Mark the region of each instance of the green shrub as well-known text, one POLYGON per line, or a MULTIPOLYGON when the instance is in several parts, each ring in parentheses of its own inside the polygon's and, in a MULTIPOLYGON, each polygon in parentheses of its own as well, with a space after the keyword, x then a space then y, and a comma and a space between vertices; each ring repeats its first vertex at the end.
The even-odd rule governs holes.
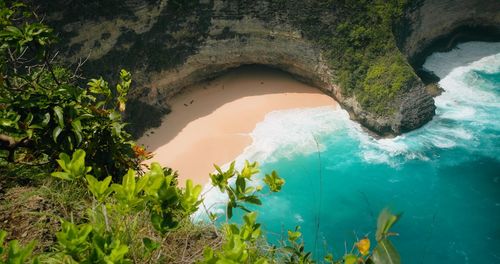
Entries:
POLYGON ((392 113, 394 105, 390 103, 396 98, 396 96, 407 88, 411 82, 417 78, 415 74, 404 58, 401 56, 387 56, 381 58, 369 68, 363 83, 363 92, 358 93, 357 95, 362 105, 365 105, 370 111, 381 114, 392 113))
POLYGON ((2 1, 0 7, 0 148, 8 151, 7 160, 11 162, 42 162, 55 159, 62 152, 72 152, 78 148, 85 149, 90 162, 95 168, 94 174, 100 178, 110 175, 121 175, 129 168, 139 168, 139 163, 144 157, 138 156, 134 150, 135 144, 131 141, 131 137, 124 129, 125 125, 122 121, 122 113, 125 109, 127 94, 131 84, 131 75, 123 69, 120 73, 120 82, 111 88, 102 78, 89 80, 87 87, 79 87, 78 82, 79 76, 68 69, 53 63, 49 46, 56 41, 50 28, 37 22, 36 18, 24 4, 13 4, 9 7, 2 1), (17 155, 22 151, 24 155, 17 155))
POLYGON ((38 260, 36 258, 32 258, 32 252, 36 242, 34 241, 25 246, 21 246, 17 240, 12 240, 6 245, 4 245, 4 241, 7 235, 6 231, 0 230, 0 264, 17 264, 28 263, 30 259, 32 263, 38 263, 38 260))
POLYGON ((295 3, 288 7, 289 17, 294 24, 303 31, 306 36, 320 45, 331 67, 335 70, 333 81, 339 85, 345 96, 355 96, 363 108, 375 114, 382 115, 388 115, 394 112, 395 96, 402 91, 409 82, 416 78, 413 74, 413 70, 397 47, 393 31, 393 27, 401 17, 407 2, 406 0, 395 0, 391 1, 377 0, 350 1, 340 0, 331 0, 329 1, 305 1, 295 3), (312 12, 306 12, 302 10, 309 10, 312 12))

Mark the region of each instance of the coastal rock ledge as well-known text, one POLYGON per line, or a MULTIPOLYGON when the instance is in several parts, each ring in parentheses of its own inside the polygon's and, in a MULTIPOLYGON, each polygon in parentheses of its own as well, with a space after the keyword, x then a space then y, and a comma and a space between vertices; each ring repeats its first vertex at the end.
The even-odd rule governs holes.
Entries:
MULTIPOLYGON (((188 1, 142 0, 76 1, 55 0, 35 2, 45 14, 49 23, 60 32, 62 57, 73 62, 81 58, 89 58, 84 68, 87 74, 115 78, 118 69, 124 68, 132 72, 136 87, 132 94, 132 103, 128 114, 135 120, 145 120, 153 118, 149 109, 165 108, 172 97, 187 86, 219 75, 230 69, 245 65, 256 64, 274 67, 290 73, 300 80, 313 85, 334 98, 351 113, 351 117, 370 130, 381 136, 395 135, 418 128, 433 118, 435 108, 433 98, 426 90, 421 80, 411 71, 415 78, 411 78, 395 96, 388 99, 391 111, 377 111, 364 105, 359 97, 360 93, 350 93, 345 91, 339 81, 336 70, 328 56, 332 51, 332 47, 326 47, 317 40, 330 37, 310 31, 312 21, 319 21, 317 27, 327 30, 338 21, 333 11, 319 8, 314 4, 303 4, 303 1, 278 1, 206 0, 188 1)), ((414 0, 405 7, 402 22, 393 26, 393 39, 406 64, 436 40, 463 26, 488 26, 498 29, 500 25, 500 2, 496 0, 414 0)), ((152 124, 148 123, 132 122, 134 126, 152 124)))

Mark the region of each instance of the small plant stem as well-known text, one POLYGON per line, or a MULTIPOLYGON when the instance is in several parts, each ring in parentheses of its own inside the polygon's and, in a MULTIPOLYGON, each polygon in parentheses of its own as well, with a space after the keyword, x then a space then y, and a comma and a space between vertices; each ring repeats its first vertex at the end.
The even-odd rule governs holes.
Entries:
POLYGON ((105 220, 106 230, 107 231, 109 232, 110 231, 109 222, 108 218, 107 211, 105 204, 101 204, 102 212, 105 220))

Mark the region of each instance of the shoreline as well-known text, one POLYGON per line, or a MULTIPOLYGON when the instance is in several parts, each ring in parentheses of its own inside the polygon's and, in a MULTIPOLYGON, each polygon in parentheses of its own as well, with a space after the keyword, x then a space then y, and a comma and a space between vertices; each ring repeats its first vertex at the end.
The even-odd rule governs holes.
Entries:
POLYGON ((215 170, 213 164, 221 166, 230 162, 243 152, 245 148, 252 144, 252 139, 250 135, 257 123, 262 122, 268 113, 281 110, 327 106, 339 106, 335 100, 318 89, 305 84, 298 81, 288 74, 274 69, 259 67, 244 67, 232 71, 211 81, 200 83, 184 89, 182 93, 172 98, 171 103, 172 112, 164 117, 160 127, 148 130, 137 142, 154 153, 154 157, 146 163, 158 162, 163 166, 168 166, 179 172, 179 183, 183 185, 186 179, 192 179, 195 183, 202 184, 209 182, 209 174, 215 170))

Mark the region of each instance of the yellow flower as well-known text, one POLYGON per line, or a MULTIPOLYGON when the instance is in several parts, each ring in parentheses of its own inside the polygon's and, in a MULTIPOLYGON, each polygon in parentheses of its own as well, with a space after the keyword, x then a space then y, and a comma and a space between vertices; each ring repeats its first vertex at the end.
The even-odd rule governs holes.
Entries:
POLYGON ((368 254, 370 249, 370 240, 367 238, 363 238, 355 244, 359 252, 364 256, 368 254))

